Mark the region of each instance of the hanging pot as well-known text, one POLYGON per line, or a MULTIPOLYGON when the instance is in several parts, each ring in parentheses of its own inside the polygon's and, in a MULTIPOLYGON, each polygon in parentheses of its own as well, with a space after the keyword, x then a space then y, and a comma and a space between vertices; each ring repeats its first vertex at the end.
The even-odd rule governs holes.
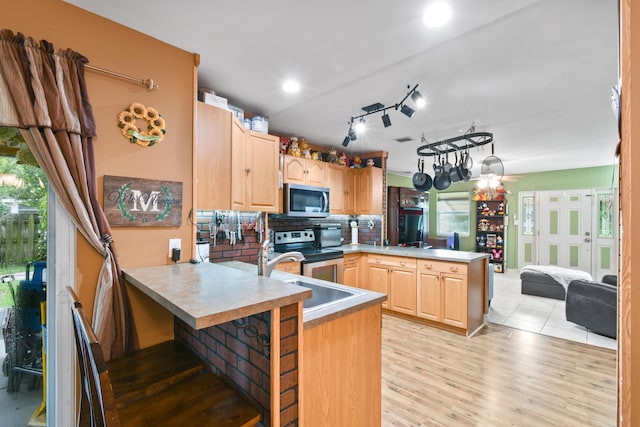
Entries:
POLYGON ((448 172, 445 171, 443 167, 441 167, 439 174, 434 178, 433 183, 434 188, 438 190, 443 190, 447 189, 450 185, 451 184, 451 180, 448 172))
POLYGON ((464 160, 462 164, 462 179, 463 181, 468 182, 471 178, 472 177, 472 173, 471 169, 473 165, 473 161, 470 156, 469 153, 468 148, 465 154, 464 159, 464 160))
POLYGON ((456 151, 455 156, 455 160, 456 158, 454 165, 449 172, 449 174, 451 182, 457 182, 462 180, 463 178, 462 167, 462 157, 458 160, 458 155, 456 151))
POLYGON ((424 173, 424 159, 420 159, 418 162, 418 171, 413 176, 413 185, 416 190, 421 191, 427 191, 431 188, 432 184, 432 179, 429 175, 424 173))

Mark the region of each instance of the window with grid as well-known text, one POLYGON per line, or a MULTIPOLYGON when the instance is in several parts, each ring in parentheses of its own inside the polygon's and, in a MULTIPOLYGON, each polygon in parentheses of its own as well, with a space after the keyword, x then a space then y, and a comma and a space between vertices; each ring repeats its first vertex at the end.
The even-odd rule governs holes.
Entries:
POLYGON ((438 236, 451 236, 455 231, 462 237, 468 237, 470 234, 470 197, 468 192, 454 192, 450 193, 437 193, 437 232, 438 236))

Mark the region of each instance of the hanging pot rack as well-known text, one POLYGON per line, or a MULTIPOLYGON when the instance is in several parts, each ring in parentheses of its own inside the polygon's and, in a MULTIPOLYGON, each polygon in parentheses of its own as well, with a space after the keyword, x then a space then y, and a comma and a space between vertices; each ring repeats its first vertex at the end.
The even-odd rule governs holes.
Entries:
MULTIPOLYGON (((417 148, 417 154, 420 156, 437 156, 449 153, 453 153, 461 151, 465 151, 469 149, 479 147, 487 144, 493 142, 493 133, 487 132, 471 132, 459 136, 423 145, 417 148)), ((427 142, 423 135, 422 142, 427 142)))

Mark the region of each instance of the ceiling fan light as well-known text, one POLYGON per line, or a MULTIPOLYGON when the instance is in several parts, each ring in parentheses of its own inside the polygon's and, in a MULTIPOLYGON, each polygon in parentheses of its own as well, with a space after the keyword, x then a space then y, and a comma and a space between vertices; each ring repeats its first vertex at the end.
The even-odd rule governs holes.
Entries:
POLYGON ((401 107, 401 112, 410 118, 415 114, 415 110, 405 104, 404 103, 401 107))
POLYGON ((382 115, 382 121, 384 125, 385 128, 391 126, 391 121, 389 115, 386 113, 382 115))

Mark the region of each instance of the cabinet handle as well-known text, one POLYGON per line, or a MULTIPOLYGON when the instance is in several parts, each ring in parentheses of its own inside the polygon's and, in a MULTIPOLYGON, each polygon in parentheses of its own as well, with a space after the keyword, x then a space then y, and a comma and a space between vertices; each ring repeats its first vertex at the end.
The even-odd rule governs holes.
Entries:
POLYGON ((406 267, 406 262, 405 261, 401 261, 400 264, 400 265, 404 267, 405 265, 406 267))
POLYGON ((428 270, 432 269, 432 264, 426 264, 424 265, 426 270, 427 268, 428 270))
POLYGON ((458 272, 459 270, 459 268, 455 266, 451 266, 450 269, 453 272, 458 272))
POLYGON ((250 168, 246 168, 245 171, 246 174, 248 174, 252 171, 251 170, 250 168))

